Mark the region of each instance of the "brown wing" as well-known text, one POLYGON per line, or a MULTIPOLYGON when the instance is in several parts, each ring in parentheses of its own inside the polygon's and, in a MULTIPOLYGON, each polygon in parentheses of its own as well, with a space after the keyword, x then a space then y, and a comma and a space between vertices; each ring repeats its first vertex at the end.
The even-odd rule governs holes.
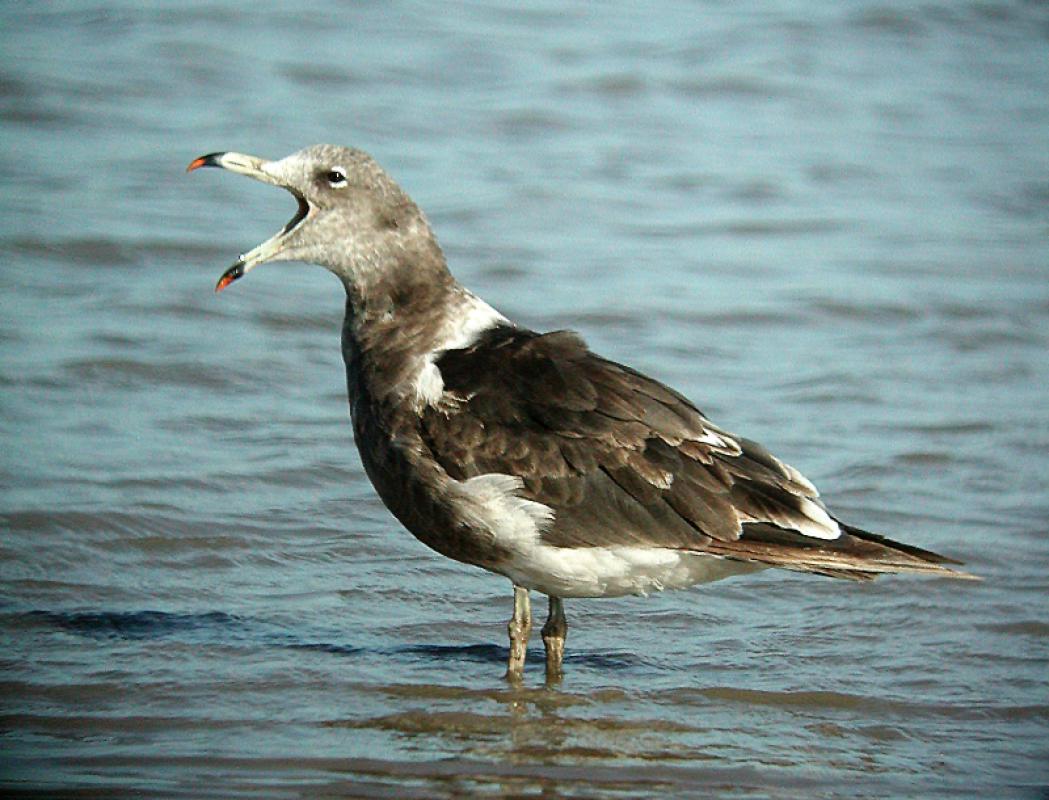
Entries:
POLYGON ((719 429, 679 393, 631 369, 594 355, 576 334, 562 331, 543 335, 507 326, 494 329, 469 348, 445 352, 436 362, 445 384, 444 403, 424 410, 421 436, 437 461, 454 478, 461 480, 488 473, 511 474, 523 479, 522 495, 554 509, 554 523, 541 534, 547 544, 562 547, 643 545, 683 549, 837 577, 865 580, 884 572, 914 571, 971 579, 969 574, 939 566, 954 560, 840 523, 828 515, 810 482, 758 444, 719 429))
POLYGON ((635 371, 592 354, 577 335, 563 331, 544 335, 505 326, 492 331, 468 349, 448 351, 437 360, 448 402, 423 414, 423 437, 436 459, 451 476, 460 480, 487 473, 515 474, 524 480, 523 495, 555 509, 555 521, 543 539, 553 546, 645 545, 704 550, 710 541, 730 542, 740 539, 743 523, 761 522, 824 540, 835 537, 839 530, 816 499, 815 489, 800 475, 753 442, 731 435, 712 424, 684 396, 635 371))

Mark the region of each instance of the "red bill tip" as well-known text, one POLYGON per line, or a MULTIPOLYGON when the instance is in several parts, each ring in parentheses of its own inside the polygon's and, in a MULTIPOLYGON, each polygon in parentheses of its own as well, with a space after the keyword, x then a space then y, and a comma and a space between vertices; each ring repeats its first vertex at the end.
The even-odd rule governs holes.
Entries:
POLYGON ((238 260, 239 261, 229 268, 220 278, 215 288, 216 293, 220 292, 230 284, 244 275, 244 267, 242 262, 238 260))

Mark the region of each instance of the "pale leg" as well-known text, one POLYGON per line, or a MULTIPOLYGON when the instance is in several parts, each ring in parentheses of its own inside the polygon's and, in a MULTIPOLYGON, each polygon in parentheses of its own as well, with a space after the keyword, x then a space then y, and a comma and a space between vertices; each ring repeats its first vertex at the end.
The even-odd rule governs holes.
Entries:
POLYGON ((563 658, 567 628, 567 623, 561 598, 549 596, 549 614, 547 620, 542 629, 542 636, 546 651, 546 678, 548 682, 556 682, 560 680, 563 674, 563 658))
POLYGON ((508 665, 506 676, 508 680, 519 681, 522 676, 531 628, 530 600, 528 590, 514 584, 514 599, 513 614, 508 626, 510 645, 508 665))

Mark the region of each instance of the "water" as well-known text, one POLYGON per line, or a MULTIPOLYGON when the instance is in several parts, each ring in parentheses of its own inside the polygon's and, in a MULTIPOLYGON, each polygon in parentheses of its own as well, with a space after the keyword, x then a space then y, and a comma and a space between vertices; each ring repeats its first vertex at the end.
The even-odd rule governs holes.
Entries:
POLYGON ((1049 279, 1049 14, 1041 3, 647 3, 633 11, 585 3, 135 3, 5 5, 0 107, 6 155, 0 168, 0 427, 1 783, 6 797, 316 797, 957 796, 1044 797, 1049 780, 1049 485, 1049 279), (889 577, 867 587, 773 571, 646 599, 571 601, 566 681, 544 688, 537 636, 523 688, 502 683, 511 592, 507 581, 437 558, 398 527, 371 492, 351 444, 338 342, 342 301, 336 281, 318 267, 269 264, 217 297, 210 291, 221 270, 290 217, 294 203, 279 191, 219 171, 182 175, 185 164, 203 152, 230 148, 275 157, 323 140, 369 149, 428 211, 457 276, 509 315, 530 326, 578 328, 597 350, 675 384, 722 425, 757 439, 806 472, 845 519, 964 559, 984 584, 889 577))

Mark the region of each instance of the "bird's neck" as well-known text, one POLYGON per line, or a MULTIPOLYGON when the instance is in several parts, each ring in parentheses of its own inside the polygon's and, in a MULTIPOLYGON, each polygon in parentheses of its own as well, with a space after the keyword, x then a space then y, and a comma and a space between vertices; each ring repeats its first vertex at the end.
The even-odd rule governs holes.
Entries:
POLYGON ((403 271, 399 279, 365 287, 346 281, 347 303, 343 331, 343 353, 346 364, 351 406, 361 401, 380 406, 412 406, 417 409, 437 402, 444 387, 433 360, 443 351, 468 346, 483 331, 500 324, 510 324, 507 319, 455 281, 442 263, 442 270, 403 271))

